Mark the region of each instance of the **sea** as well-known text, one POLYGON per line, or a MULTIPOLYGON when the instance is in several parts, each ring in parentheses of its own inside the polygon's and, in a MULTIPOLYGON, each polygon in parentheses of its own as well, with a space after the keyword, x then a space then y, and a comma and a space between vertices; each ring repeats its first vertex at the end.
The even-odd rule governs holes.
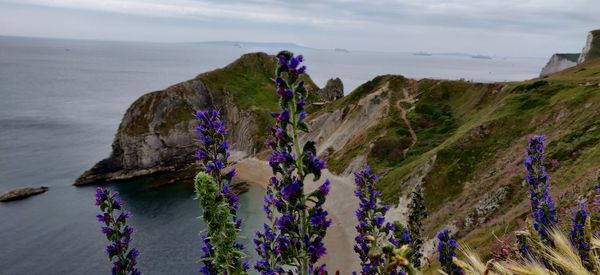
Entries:
MULTIPOLYGON (((0 274, 108 274, 111 266, 105 251, 106 241, 95 218, 100 211, 94 204, 95 186, 76 187, 72 185, 76 178, 95 163, 109 155, 113 138, 122 117, 129 105, 140 96, 192 78, 201 73, 225 66, 244 53, 263 51, 274 55, 279 49, 265 47, 242 47, 238 45, 191 43, 151 43, 8 37, 0 37, 0 194, 19 187, 49 186, 49 192, 16 202, 0 203, 0 274)), ((138 267, 144 274, 195 274, 200 267, 201 246, 199 234, 206 228, 201 219, 202 211, 190 185, 178 184, 156 187, 147 179, 101 185, 120 194, 132 216, 129 221, 135 229, 132 245, 139 249, 138 267)), ((304 48, 292 49, 304 55, 308 72, 321 88, 329 78, 342 78, 346 94, 365 82, 380 74, 399 74, 412 78, 462 79, 485 82, 526 80, 536 77, 547 59, 542 58, 494 56, 490 59, 475 59, 468 56, 452 54, 427 56, 408 53, 391 53, 360 51, 345 52, 304 48)), ((245 219, 240 240, 248 246, 246 251, 252 263, 256 257, 252 244, 254 234, 263 224, 261 187, 252 185, 249 191, 240 196, 240 215, 245 219)))

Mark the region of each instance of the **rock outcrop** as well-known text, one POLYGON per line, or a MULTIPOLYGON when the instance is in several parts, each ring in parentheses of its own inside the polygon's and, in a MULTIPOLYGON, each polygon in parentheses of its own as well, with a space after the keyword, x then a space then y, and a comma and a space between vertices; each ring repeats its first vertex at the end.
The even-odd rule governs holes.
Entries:
POLYGON ((328 80, 324 88, 320 89, 317 93, 318 96, 321 101, 325 101, 328 102, 336 100, 343 97, 344 95, 344 91, 343 84, 340 78, 338 78, 332 79, 334 78, 328 80))
POLYGON ((38 187, 32 188, 34 187, 21 188, 10 191, 4 194, 0 195, 0 202, 6 202, 18 200, 26 198, 43 193, 49 190, 49 188, 44 186, 40 187, 38 187))
POLYGON ((600 58, 600 29, 589 32, 587 38, 586 43, 578 60, 578 64, 591 60, 595 58, 600 58))
POLYGON ((252 129, 256 129, 255 122, 251 115, 232 104, 225 103, 231 101, 230 96, 222 91, 212 89, 199 79, 194 79, 170 87, 164 90, 147 94, 135 101, 127 111, 120 125, 112 146, 112 152, 109 158, 101 161, 78 178, 75 184, 79 185, 99 181, 126 179, 155 173, 163 171, 176 171, 196 162, 194 153, 197 147, 196 136, 193 129, 197 126, 194 116, 194 111, 208 109, 214 106, 223 110, 227 120, 239 126, 232 129, 229 137, 236 146, 235 151, 238 155, 245 155, 252 152, 252 144, 248 144, 248 139, 243 137, 252 135, 252 129))
POLYGON ((581 54, 563 53, 558 53, 553 55, 548 62, 543 68, 540 74, 540 77, 544 77, 554 73, 556 73, 566 69, 574 66, 578 64, 577 61, 581 54))
MULTIPOLYGON (((120 180, 160 173, 167 174, 170 181, 192 178, 197 170, 195 153, 199 144, 194 129, 198 125, 194 115, 195 111, 215 108, 220 109, 228 125, 228 139, 233 148, 230 160, 234 161, 253 153, 261 147, 264 134, 258 129, 265 129, 268 113, 276 110, 278 98, 271 78, 276 65, 274 57, 261 53, 246 54, 225 68, 202 74, 193 79, 171 86, 164 90, 150 93, 141 97, 130 106, 122 120, 112 146, 112 152, 109 157, 99 162, 77 179, 74 185, 83 185, 101 181, 120 180)), ((315 92, 316 87, 309 77, 304 77, 309 91, 315 92)))
POLYGON ((580 54, 574 53, 558 53, 553 55, 548 62, 543 68, 540 74, 540 77, 545 77, 552 74, 556 73, 583 63, 596 58, 600 58, 600 30, 594 30, 589 32, 587 38, 586 43, 580 54))
POLYGON ((310 132, 301 136, 302 143, 309 140, 317 142, 317 154, 322 155, 328 151, 338 151, 353 138, 366 131, 370 128, 378 124, 381 119, 388 114, 390 94, 385 86, 381 89, 366 96, 355 103, 351 103, 330 112, 324 112, 313 118, 309 122, 310 132))

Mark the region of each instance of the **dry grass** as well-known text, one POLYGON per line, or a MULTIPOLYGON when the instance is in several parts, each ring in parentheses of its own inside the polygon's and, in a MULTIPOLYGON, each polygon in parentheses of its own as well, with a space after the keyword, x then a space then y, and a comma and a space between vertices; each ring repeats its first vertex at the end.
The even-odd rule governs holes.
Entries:
POLYGON ((560 231, 554 230, 551 234, 556 247, 551 247, 538 242, 538 244, 541 250, 540 253, 546 260, 552 268, 548 268, 540 262, 523 259, 500 261, 489 260, 486 264, 481 259, 478 254, 468 247, 460 247, 465 257, 461 259, 455 258, 454 262, 465 270, 465 274, 470 275, 478 274, 501 275, 513 274, 532 275, 563 274, 588 275, 599 274, 594 272, 600 272, 600 239, 597 235, 591 238, 592 258, 593 271, 589 271, 584 265, 578 255, 576 250, 572 247, 566 235, 560 231))

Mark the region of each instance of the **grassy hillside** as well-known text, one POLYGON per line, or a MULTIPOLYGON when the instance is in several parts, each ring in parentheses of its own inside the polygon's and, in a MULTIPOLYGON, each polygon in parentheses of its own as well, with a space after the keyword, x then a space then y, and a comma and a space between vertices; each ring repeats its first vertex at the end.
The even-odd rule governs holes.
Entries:
MULTIPOLYGON (((208 87, 224 91, 232 95, 233 99, 237 106, 250 110, 254 113, 261 129, 265 129, 271 121, 270 113, 279 110, 278 103, 279 98, 275 92, 275 86, 272 80, 276 66, 276 58, 265 53, 253 53, 244 55, 234 62, 223 68, 201 74, 197 77, 205 82, 208 87)), ((318 88, 309 76, 305 75, 302 77, 309 91, 315 94, 318 88)))
POLYGON ((345 98, 324 108, 322 112, 354 103, 369 93, 385 87, 391 92, 388 115, 378 124, 370 128, 367 135, 361 136, 360 142, 350 142, 329 157, 330 170, 340 173, 357 155, 367 155, 368 163, 383 175, 379 185, 385 201, 395 204, 411 190, 416 174, 420 173, 425 187, 425 200, 431 214, 425 222, 427 235, 431 237, 444 226, 454 226, 464 241, 484 252, 497 244, 491 232, 500 237, 511 238, 510 232, 522 226, 528 214, 527 188, 523 183, 524 172, 522 161, 528 137, 533 134, 546 134, 548 138, 546 157, 553 187, 551 191, 557 202, 557 209, 570 209, 577 200, 592 190, 594 173, 600 166, 600 60, 595 60, 543 79, 509 83, 484 84, 470 82, 427 79, 416 81, 393 75, 380 76, 361 86, 345 98), (401 118, 404 112, 409 123, 401 118), (417 137, 411 136, 411 128, 417 137))

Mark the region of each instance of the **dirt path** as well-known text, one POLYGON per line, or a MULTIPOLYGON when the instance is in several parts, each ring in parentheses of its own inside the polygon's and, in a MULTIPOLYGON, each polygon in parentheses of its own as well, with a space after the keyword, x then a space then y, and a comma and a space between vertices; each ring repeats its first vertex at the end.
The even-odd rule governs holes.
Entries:
MULTIPOLYGON (((333 221, 332 225, 329 229, 324 241, 328 251, 327 255, 323 262, 327 264, 328 270, 333 274, 337 269, 343 274, 351 274, 352 271, 359 270, 359 263, 358 258, 353 249, 354 239, 357 233, 355 227, 357 221, 354 213, 358 206, 358 200, 354 195, 354 185, 352 177, 340 177, 332 174, 326 170, 323 173, 321 180, 315 182, 308 178, 305 183, 306 188, 309 192, 316 189, 326 179, 330 179, 331 183, 331 188, 324 207, 328 212, 333 221)), ((272 175, 272 171, 267 162, 254 158, 249 158, 238 162, 235 166, 238 173, 238 178, 247 182, 257 184, 265 188, 268 183, 269 179, 272 175)))
POLYGON ((408 111, 403 108, 401 103, 406 102, 410 103, 414 103, 414 97, 410 96, 407 90, 403 88, 403 93, 404 97, 396 102, 396 106, 397 108, 400 112, 401 117, 405 124, 408 129, 409 133, 411 137, 412 141, 411 145, 403 150, 404 157, 408 152, 417 142, 418 141, 416 133, 413 129, 410 122, 407 117, 407 112, 408 111))

